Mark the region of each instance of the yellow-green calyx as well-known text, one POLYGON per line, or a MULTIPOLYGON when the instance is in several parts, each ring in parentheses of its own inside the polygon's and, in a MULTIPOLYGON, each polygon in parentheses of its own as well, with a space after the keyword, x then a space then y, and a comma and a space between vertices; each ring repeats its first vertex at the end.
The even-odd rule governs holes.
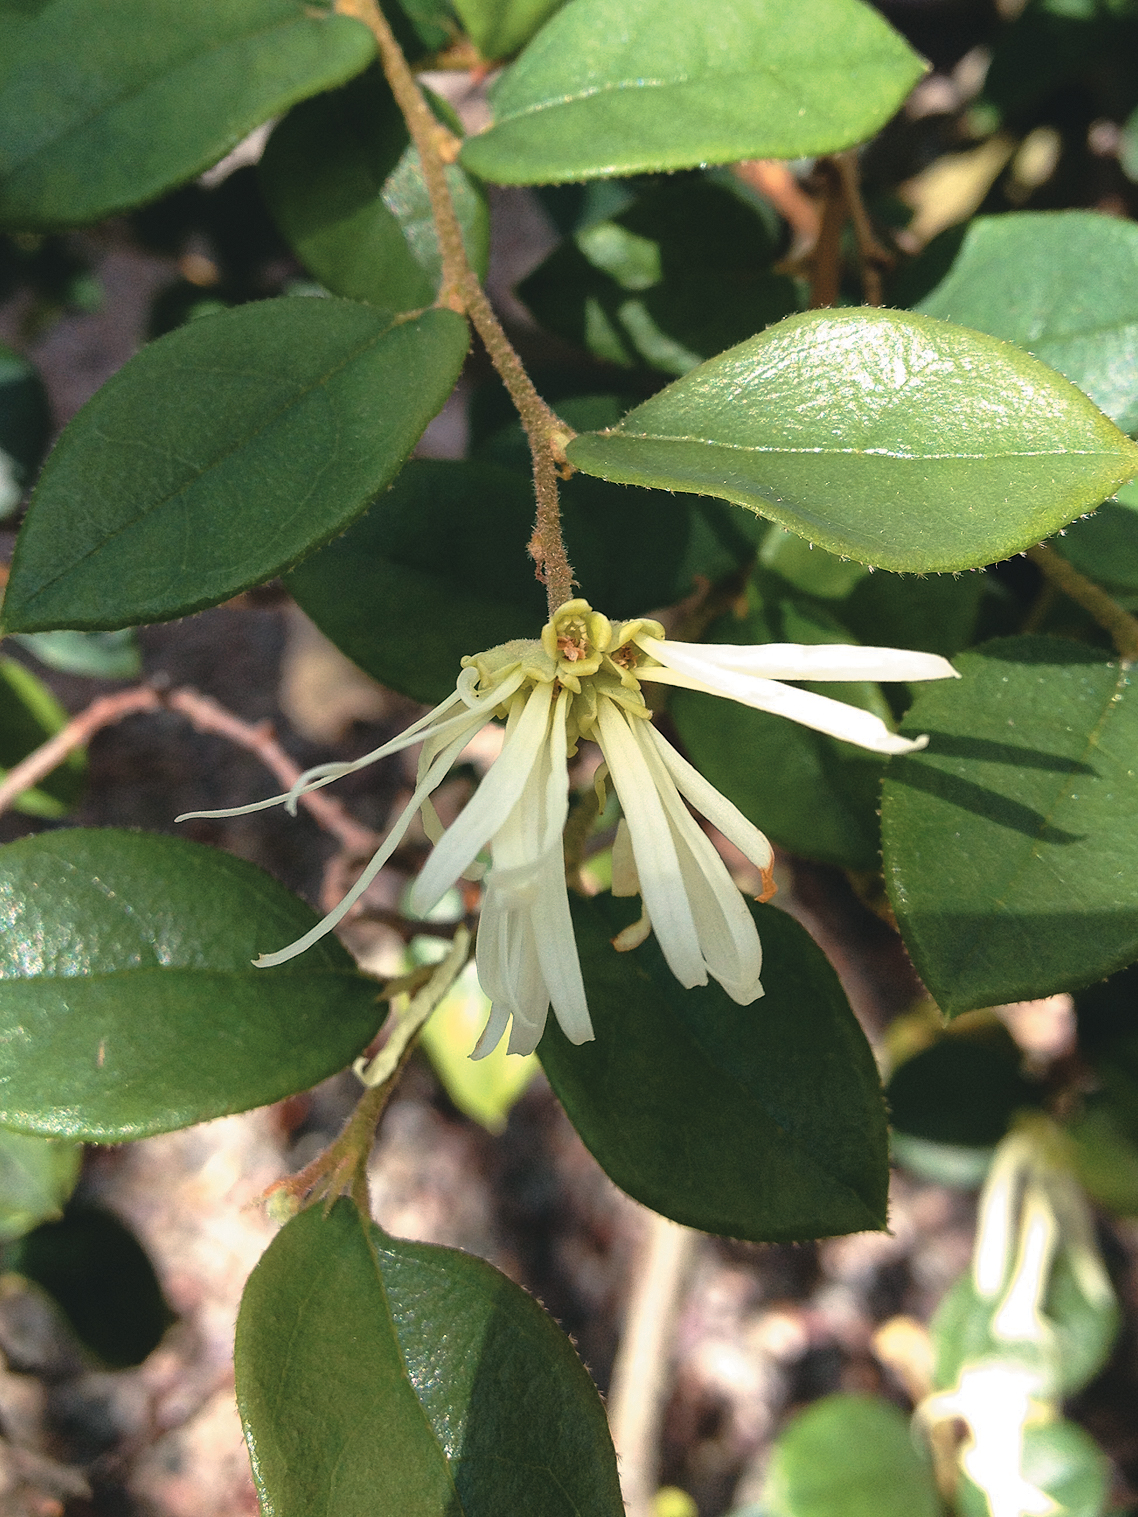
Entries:
POLYGON ((458 684, 464 698, 487 697, 497 685, 505 685, 520 670, 526 680, 520 691, 515 688, 495 714, 506 718, 512 705, 538 684, 554 684, 572 694, 567 717, 567 735, 570 755, 575 752, 578 739, 592 737, 600 698, 608 697, 632 715, 650 718, 635 671, 657 663, 634 643, 638 635, 664 639, 663 627, 654 620, 641 618, 615 624, 579 597, 560 606, 543 629, 540 639, 518 639, 461 660, 465 672, 458 684))

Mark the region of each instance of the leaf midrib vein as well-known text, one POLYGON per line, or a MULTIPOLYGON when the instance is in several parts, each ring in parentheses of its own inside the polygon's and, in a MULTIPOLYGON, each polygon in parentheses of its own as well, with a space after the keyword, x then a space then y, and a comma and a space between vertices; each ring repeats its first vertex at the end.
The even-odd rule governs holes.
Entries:
POLYGON ((227 37, 197 51, 185 53, 159 73, 139 84, 124 88, 119 94, 105 97, 85 116, 68 121, 64 128, 49 137, 42 138, 25 157, 15 160, 7 173, 12 179, 24 172, 40 158, 71 138, 81 133, 101 117, 110 114, 125 104, 142 98, 147 92, 163 85, 168 80, 186 68, 232 47, 252 43, 278 32, 286 31, 311 18, 298 15, 255 31, 227 37))
MULTIPOLYGON (((111 542, 166 506, 199 483, 204 476, 250 445, 272 427, 290 410, 299 405, 402 325, 411 323, 393 323, 345 356, 342 360, 289 398, 258 425, 194 471, 176 488, 149 502, 130 519, 121 523, 51 577, 42 581, 26 603, 29 608, 61 580, 72 574, 91 557, 100 552, 111 542)), ((100 432, 101 440, 115 446, 137 445, 142 440, 134 439, 122 442, 100 432)), ((190 364, 181 366, 181 373, 205 367, 190 364)))

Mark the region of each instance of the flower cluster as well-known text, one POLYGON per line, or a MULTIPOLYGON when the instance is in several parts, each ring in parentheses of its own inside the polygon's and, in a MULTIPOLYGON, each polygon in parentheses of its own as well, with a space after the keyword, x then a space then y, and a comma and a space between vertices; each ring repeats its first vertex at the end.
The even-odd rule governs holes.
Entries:
POLYGON ((301 795, 407 747, 422 743, 415 792, 359 879, 333 911, 295 943, 254 961, 264 968, 296 957, 341 921, 392 855, 419 811, 434 848, 409 897, 413 911, 426 915, 488 846, 491 854, 477 940, 477 973, 493 1009, 473 1056, 488 1054, 510 1026, 509 1052, 530 1053, 542 1035, 550 1003, 566 1036, 578 1045, 593 1036, 569 908, 562 840, 569 804, 568 761, 583 738, 598 743, 604 760, 597 784, 610 780, 623 812, 613 850, 613 893, 642 897, 641 918, 615 940, 616 949, 632 949, 653 930, 670 968, 685 988, 716 980, 739 1005, 761 997, 761 947, 751 914, 712 843, 686 802, 713 824, 759 869, 765 885, 762 900, 773 893, 771 846, 763 833, 696 771, 655 728, 640 686, 647 680, 722 695, 883 754, 911 752, 925 743, 895 735, 872 713, 779 681, 921 680, 955 675, 949 663, 934 655, 893 649, 827 645, 699 645, 667 640, 659 623, 644 619, 615 624, 578 598, 560 607, 537 640, 517 640, 465 659, 454 693, 398 737, 354 762, 323 764, 304 773, 288 793, 246 807, 188 815, 221 818, 283 803, 292 812, 301 795), (444 832, 430 799, 471 737, 496 718, 507 724, 502 752, 458 818, 444 832))

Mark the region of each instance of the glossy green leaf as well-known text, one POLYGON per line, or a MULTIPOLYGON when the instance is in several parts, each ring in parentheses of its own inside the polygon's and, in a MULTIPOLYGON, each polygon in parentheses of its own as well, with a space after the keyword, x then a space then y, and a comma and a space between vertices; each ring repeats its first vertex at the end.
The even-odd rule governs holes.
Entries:
POLYGON ((764 219, 727 188, 692 176, 655 184, 642 198, 613 218, 592 222, 567 239, 518 288, 518 293, 545 327, 591 350, 599 358, 626 366, 645 366, 678 375, 797 309, 798 301, 792 280, 771 270, 777 247, 764 219))
POLYGON ((759 555, 759 564, 775 573, 790 586, 811 596, 826 600, 844 600, 862 580, 868 578, 870 571, 866 565, 835 555, 813 545, 797 534, 771 524, 765 533, 759 555))
MULTIPOLYGON (((16 661, 0 657, 0 776, 58 732, 67 722, 68 716, 49 689, 28 669, 16 661)), ((33 789, 26 790, 14 803, 16 809, 32 815, 54 819, 63 816, 81 797, 87 764, 82 751, 74 751, 33 789)))
POLYGON ((718 496, 745 506, 835 553, 894 570, 953 570, 982 565, 1031 545, 1095 505, 1138 471, 1138 449, 1074 386, 1015 346, 927 317, 862 308, 796 315, 694 370, 628 414, 614 430, 577 436, 566 449, 574 466, 607 479, 718 496))
POLYGON ((266 579, 345 528, 391 479, 454 385, 467 348, 467 324, 451 311, 430 310, 406 322, 350 301, 292 298, 250 304, 178 329, 148 346, 103 386, 66 429, 43 471, 16 548, 2 616, 6 631, 107 628, 168 619, 214 604, 266 579))
POLYGON ((517 52, 555 11, 561 8, 566 0, 454 0, 455 9, 464 27, 484 59, 492 60, 508 57, 517 52))
POLYGON ((314 1207, 287 1223, 252 1273, 242 1302, 236 1341, 237 1394, 263 1510, 277 1517, 497 1517, 507 1513, 538 1517, 619 1517, 623 1513, 614 1458, 600 1399, 565 1336, 535 1301, 490 1265, 456 1250, 395 1240, 365 1222, 351 1202, 340 1198, 326 1215, 314 1207))
POLYGON ((573 903, 576 936, 596 1041, 573 1048, 551 1019, 538 1050, 546 1074, 586 1145, 613 1180, 637 1200, 678 1221, 709 1232, 761 1241, 785 1241, 884 1227, 888 1175, 884 1105, 872 1056, 833 970, 803 928, 778 909, 756 908, 764 952, 764 999, 739 1007, 715 984, 687 991, 675 981, 653 939, 632 952, 617 954, 609 940, 631 920, 630 904, 607 896, 573 903))
POLYGON ((478 176, 503 183, 544 183, 730 162, 751 156, 789 158, 842 149, 871 136, 898 108, 923 71, 923 63, 881 17, 857 0, 803 0, 791 10, 774 0, 689 0, 680 8, 660 0, 571 0, 540 32, 491 93, 495 125, 466 144, 461 159, 478 176))
POLYGON ((962 679, 922 688, 902 729, 931 736, 925 751, 890 761, 883 790, 882 815, 886 881, 906 946, 935 999, 949 1014, 1083 986, 1138 958, 1138 705, 1128 670, 1081 645, 1053 638, 1013 638, 987 644, 957 660, 962 679))
POLYGON ((77 1144, 0 1129, 0 1244, 12 1241, 48 1220, 59 1218, 78 1178, 82 1160, 82 1148, 77 1144))
MULTIPOLYGON (((545 597, 527 553, 534 515, 532 476, 487 462, 412 461, 358 524, 286 576, 289 589, 309 616, 340 649, 382 683, 427 703, 437 703, 453 690, 462 658, 516 637, 537 637, 547 617, 545 597)), ((646 612, 681 598, 691 587, 693 574, 734 568, 750 551, 742 533, 724 543, 683 501, 659 492, 623 491, 585 477, 569 481, 562 491, 563 532, 582 593, 617 616, 646 612), (644 544, 632 557, 612 552, 615 536, 644 544)))
MULTIPOLYGON (((405 123, 377 65, 343 87, 297 105, 274 130, 258 168, 267 203, 282 232, 310 273, 334 294, 401 311, 431 304, 441 277, 441 260, 417 154, 409 145, 405 123)), ((484 275, 488 252, 489 225, 485 199, 462 170, 453 165, 446 173, 472 264, 484 275)))
POLYGON ((0 983, 0 1124, 45 1135, 120 1142, 264 1104, 304 1089, 344 1067, 370 1040, 382 1020, 374 984, 358 975, 347 952, 330 936, 290 964, 265 971, 251 967, 256 954, 288 944, 316 923, 312 911, 255 866, 212 848, 151 834, 66 829, 22 839, 0 850, 0 983))
POLYGON ((374 41, 359 22, 296 0, 120 0, 110 9, 100 0, 55 0, 19 29, 0 91, 0 224, 19 229, 45 229, 91 221, 148 200, 215 163, 255 127, 306 96, 343 82, 367 66, 374 53, 374 41))
POLYGON ((45 1223, 6 1252, 4 1266, 33 1280, 55 1300, 83 1344, 107 1367, 123 1368, 140 1364, 155 1348, 174 1317, 164 1298, 151 1261, 133 1233, 112 1213, 89 1205, 75 1205, 59 1220, 45 1223))
POLYGON ((774 1444, 763 1496, 763 1510, 767 1517, 940 1517, 941 1506, 929 1461, 921 1456, 911 1433, 908 1418, 894 1404, 875 1397, 837 1393, 823 1398, 793 1418, 774 1444))
POLYGON ((915 309, 1016 343, 1075 382, 1124 432, 1138 431, 1138 226, 1114 217, 1083 211, 1017 213, 976 219, 970 224, 949 274, 915 309))
POLYGON ((10 515, 17 507, 46 450, 50 428, 50 413, 45 389, 34 366, 0 341, 0 521, 10 515))

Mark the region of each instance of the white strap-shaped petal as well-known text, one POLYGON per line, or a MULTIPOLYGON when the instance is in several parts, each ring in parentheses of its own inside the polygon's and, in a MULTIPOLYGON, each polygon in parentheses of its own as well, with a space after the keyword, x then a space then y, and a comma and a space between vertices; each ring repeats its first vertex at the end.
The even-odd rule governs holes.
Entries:
MULTIPOLYGON (((245 806, 185 813, 175 818, 176 823, 191 819, 221 819, 243 815, 280 805, 294 813, 299 798, 350 773, 356 772, 386 757, 434 737, 444 738, 458 729, 478 731, 492 719, 492 710, 503 697, 496 694, 494 701, 484 700, 478 708, 469 708, 461 703, 457 695, 452 695, 393 739, 355 761, 333 762, 315 766, 301 774, 289 791, 245 806), (446 716, 457 706, 462 707, 456 713, 446 716), (433 732, 426 730, 436 723, 433 732)), ((523 677, 519 673, 514 690, 523 677)))
POLYGON ((510 721, 503 750, 462 812, 440 840, 415 884, 410 897, 413 911, 421 915, 428 913, 499 829, 523 793, 531 771, 548 742, 552 683, 533 687, 516 722, 510 721))
POLYGON ((487 720, 480 712, 468 715, 467 725, 458 732, 417 787, 410 800, 391 828, 385 840, 346 895, 322 920, 300 938, 283 949, 258 957, 253 963, 258 968, 274 967, 298 956, 333 929, 345 917, 392 855, 406 833, 423 799, 438 786, 467 742, 473 730, 478 730, 487 720))
POLYGON ((773 848, 764 833, 752 823, 669 743, 653 726, 649 726, 650 736, 657 752, 681 793, 763 873, 767 873, 773 865, 773 848))
POLYGON ((699 938, 700 949, 709 972, 738 1004, 748 1005, 764 993, 759 979, 762 961, 761 943, 752 918, 721 857, 684 803, 664 765, 661 753, 650 745, 645 745, 645 757, 671 826, 687 894, 692 910, 699 938))
POLYGON ((639 718, 627 718, 614 703, 603 697, 598 704, 597 735, 629 828, 642 895, 662 950, 675 977, 687 988, 707 983, 707 975, 669 824, 640 743, 647 740, 634 731, 639 718))
POLYGON ((541 970, 529 912, 503 893, 487 888, 477 940, 477 966, 480 984, 492 1003, 491 1016, 472 1056, 481 1059, 498 1044, 508 1016, 512 1023, 508 1052, 531 1053, 542 1035, 549 1007, 549 996, 541 970))
POLYGON ((638 669, 637 678, 723 696, 753 708, 786 717, 803 725, 876 752, 889 755, 915 752, 927 746, 927 737, 908 739, 890 731, 879 718, 861 708, 775 681, 720 669, 689 673, 677 667, 638 669))
POLYGON ((520 796, 493 837, 492 843, 494 883, 497 889, 535 891, 539 872, 550 854, 563 859, 563 833, 568 811, 568 786, 566 718, 571 692, 562 689, 555 700, 551 714, 548 741, 540 747, 520 796))
POLYGON ((661 662, 692 672, 697 664, 713 669, 726 669, 770 679, 820 681, 919 681, 960 676, 948 661, 937 655, 921 651, 853 645, 772 643, 756 645, 694 644, 653 638, 643 634, 635 639, 637 645, 661 662))
POLYGON ((563 854, 560 849, 548 855, 542 870, 536 900, 529 913, 542 972, 557 1021, 570 1043, 577 1045, 593 1040, 594 1034, 589 1014, 567 893, 563 854))

